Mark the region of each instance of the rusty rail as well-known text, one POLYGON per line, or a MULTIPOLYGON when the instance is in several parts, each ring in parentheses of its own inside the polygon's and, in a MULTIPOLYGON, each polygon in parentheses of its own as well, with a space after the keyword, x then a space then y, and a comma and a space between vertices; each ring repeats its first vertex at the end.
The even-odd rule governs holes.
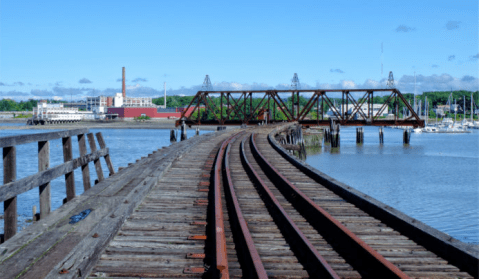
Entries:
POLYGON ((246 157, 244 145, 246 138, 241 142, 241 158, 245 163, 248 172, 252 174, 254 178, 258 183, 260 187, 259 188, 262 193, 262 195, 268 202, 276 212, 273 217, 278 221, 277 223, 282 225, 280 230, 285 231, 284 236, 290 236, 290 240, 296 244, 290 246, 295 250, 295 254, 301 255, 305 265, 316 277, 323 278, 340 278, 332 268, 298 227, 279 202, 260 176, 251 165, 246 157))
POLYGON ((234 218, 230 220, 232 227, 239 228, 236 230, 241 237, 242 247, 239 248, 244 250, 247 258, 246 260, 252 268, 246 268, 245 270, 250 272, 249 277, 252 277, 262 279, 267 279, 268 276, 259 255, 250 232, 248 228, 242 212, 235 192, 229 164, 230 152, 231 145, 241 134, 237 134, 228 144, 224 161, 224 166, 227 185, 224 185, 226 201, 233 206, 231 206, 233 212, 229 211, 231 216, 232 214, 234 218))
POLYGON ((229 278, 229 273, 227 255, 226 242, 224 224, 224 218, 222 206, 221 195, 221 190, 222 164, 226 148, 232 137, 223 142, 218 152, 214 168, 214 211, 215 215, 214 219, 215 237, 215 261, 217 270, 220 274, 220 278, 227 279, 229 278))
POLYGON ((358 265, 363 269, 367 266, 370 266, 369 274, 379 278, 409 278, 406 274, 393 264, 387 260, 381 255, 353 233, 321 207, 316 204, 285 177, 260 153, 256 146, 254 138, 254 134, 251 134, 250 141, 252 151, 254 156, 270 179, 276 182, 275 184, 278 188, 293 205, 316 229, 324 232, 337 238, 341 238, 342 247, 338 247, 340 251, 343 249, 349 249, 349 254, 356 254, 355 259, 358 265))

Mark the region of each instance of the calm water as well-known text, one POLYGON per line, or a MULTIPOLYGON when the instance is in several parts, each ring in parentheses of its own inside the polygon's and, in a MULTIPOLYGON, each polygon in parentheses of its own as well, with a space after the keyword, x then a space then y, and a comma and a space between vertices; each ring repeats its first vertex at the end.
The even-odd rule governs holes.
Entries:
MULTIPOLYGON (((107 146, 110 150, 110 154, 115 170, 119 167, 126 167, 128 163, 132 163, 144 156, 161 147, 170 145, 169 138, 170 130, 142 129, 105 129, 101 131, 106 142, 107 146)), ((38 172, 38 157, 31 154, 36 154, 37 150, 37 143, 32 143, 17 146, 17 179, 29 176, 38 172)), ((18 196, 17 204, 18 208, 18 225, 20 230, 24 227, 28 225, 27 220, 32 219, 32 206, 37 205, 37 213, 39 210, 39 193, 37 187, 18 196)), ((62 202, 66 195, 64 175, 51 182, 52 210, 56 209, 62 205, 62 202)), ((50 141, 50 159, 52 167, 63 163, 63 156, 61 139, 50 141)), ((0 130, 0 137, 33 133, 40 133, 53 131, 55 130, 0 130)), ((82 177, 80 168, 74 171, 76 194, 80 195, 83 191, 82 177)), ((73 158, 79 157, 78 142, 75 136, 73 139, 73 158)), ((92 186, 97 178, 93 163, 89 163, 92 186)), ((108 169, 103 159, 101 159, 102 167, 105 177, 108 177, 108 169)), ((0 219, 0 233, 3 233, 4 222, 0 219)), ((194 136, 195 131, 191 129, 188 132, 188 138, 194 136)), ((0 180, 3 185, 3 171, 0 171, 0 180)), ((100 130, 90 129, 90 132, 95 133, 100 132, 100 130)), ((3 170, 3 163, 0 159, 0 170, 3 170)), ((3 215, 3 206, 0 206, 0 215, 3 215)), ((200 134, 206 133, 211 131, 200 131, 200 134)), ((89 145, 87 144, 88 152, 90 152, 89 145)))
POLYGON ((23 123, 0 123, 0 126, 24 126, 27 124, 23 123))
POLYGON ((464 242, 479 244, 479 134, 477 130, 470 134, 411 134, 411 146, 405 147, 402 143, 402 130, 396 129, 384 129, 384 146, 379 145, 378 127, 365 127, 364 140, 365 144, 361 146, 356 145, 356 128, 341 128, 341 146, 338 153, 331 153, 329 147, 323 147, 318 154, 308 156, 307 163, 325 173, 415 218, 464 242))
MULTIPOLYGON (((327 147, 323 147, 318 154, 308 156, 307 162, 321 171, 423 222, 465 242, 479 243, 479 131, 469 134, 412 134, 410 147, 402 146, 402 130, 385 129, 385 143, 382 147, 378 143, 378 129, 373 127, 365 127, 365 143, 362 147, 355 144, 355 128, 342 128, 341 133, 341 147, 339 153, 331 153, 327 147)), ((104 129, 102 133, 109 148, 115 169, 125 166, 161 147, 169 145, 169 130, 123 129, 104 129)), ((37 157, 30 155, 38 149, 36 143, 17 146, 17 177, 22 178, 37 172, 37 157)), ((37 188, 18 196, 19 228, 29 225, 24 221, 31 219, 33 204, 39 208, 37 188)), ((52 181, 52 209, 59 208, 65 195, 64 176, 52 181)), ((51 167, 63 163, 61 140, 51 141, 51 167)), ((53 130, 0 130, 0 136, 6 136, 30 133, 48 132, 53 130)), ((83 192, 80 169, 76 169, 75 174, 77 196, 83 192)), ((79 156, 76 137, 73 142, 73 152, 75 158, 79 156)), ((90 172, 93 182, 96 177, 94 168, 90 163, 90 172)), ((101 159, 103 170, 108 177, 106 164, 101 159)), ((193 136, 194 130, 188 130, 188 137, 193 136)), ((3 232, 3 221, 0 221, 0 232, 3 232)), ((3 215, 3 206, 0 206, 0 214, 3 215)), ((90 132, 95 133, 99 131, 91 128, 90 132)), ((4 180, 0 170, 0 181, 4 180)))

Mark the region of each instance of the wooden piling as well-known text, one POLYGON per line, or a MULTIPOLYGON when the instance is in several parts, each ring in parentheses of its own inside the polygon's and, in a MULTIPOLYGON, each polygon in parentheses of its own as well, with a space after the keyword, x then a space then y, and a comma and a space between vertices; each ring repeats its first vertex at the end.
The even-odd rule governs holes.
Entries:
MULTIPOLYGON (((100 182, 104 180, 104 176, 102 170, 101 164, 99 159, 95 159, 97 160, 94 160, 95 169, 97 174, 98 180, 100 182)), ((90 149, 92 153, 96 151, 97 151, 96 145, 94 137, 95 136, 91 133, 87 134, 87 135, 90 147, 90 149)))
POLYGON ((196 135, 198 136, 200 133, 199 127, 196 127, 196 135))
POLYGON ((380 127, 379 130, 379 143, 382 144, 384 143, 384 140, 383 127, 380 127))
POLYGON ((181 126, 181 141, 186 140, 187 138, 187 132, 186 125, 183 123, 181 126))
POLYGON ((324 132, 324 141, 325 145, 326 143, 330 143, 330 136, 331 134, 330 129, 325 129, 324 132))
MULTIPOLYGON (((42 219, 49 215, 51 211, 51 189, 50 182, 49 182, 39 186, 40 217, 42 219)), ((38 141, 38 172, 44 171, 50 168, 50 146, 49 141, 38 141)))
MULTIPOLYGON (((67 197, 67 202, 71 200, 75 197, 75 188, 74 171, 65 174, 66 191, 67 197)), ((64 163, 71 161, 73 158, 71 137, 64 137, 66 138, 62 138, 63 150, 64 163)))
MULTIPOLYGON (((8 199, 4 201, 4 239, 5 241, 9 239, 15 235, 17 231, 17 197, 15 197, 8 199)), ((16 179, 16 149, 15 145, 10 147, 3 147, 3 162, 4 180, 4 184, 15 181, 16 179)))
POLYGON ((410 143, 410 137, 411 133, 409 129, 405 129, 403 132, 403 144, 405 145, 409 145, 410 143))
POLYGON ((356 128, 356 143, 359 144, 363 144, 364 142, 364 131, 363 127, 358 127, 360 128, 356 128))
POLYGON ((331 133, 331 147, 334 148, 339 148, 340 146, 340 124, 334 124, 332 125, 333 129, 331 133))
POLYGON ((176 133, 175 134, 175 129, 171 129, 170 132, 170 142, 177 142, 176 133))

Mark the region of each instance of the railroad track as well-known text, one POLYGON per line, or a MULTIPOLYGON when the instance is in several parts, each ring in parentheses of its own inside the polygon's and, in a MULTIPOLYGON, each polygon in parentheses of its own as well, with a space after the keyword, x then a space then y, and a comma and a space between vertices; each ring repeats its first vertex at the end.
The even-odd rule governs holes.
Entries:
POLYGON ((246 131, 237 134, 224 141, 219 149, 213 171, 213 181, 211 188, 209 218, 210 230, 207 229, 207 237, 210 241, 212 257, 211 265, 206 274, 210 276, 224 278, 433 278, 474 278, 470 274, 466 273, 394 229, 386 225, 385 222, 373 217, 349 202, 343 197, 325 187, 296 167, 274 150, 266 137, 271 130, 262 129, 258 134, 246 131))

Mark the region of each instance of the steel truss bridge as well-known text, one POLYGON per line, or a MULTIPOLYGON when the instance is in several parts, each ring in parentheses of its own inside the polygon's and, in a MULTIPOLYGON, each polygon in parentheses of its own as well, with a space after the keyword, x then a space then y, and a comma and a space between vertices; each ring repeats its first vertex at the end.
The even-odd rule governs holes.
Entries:
POLYGON ((343 126, 401 126, 424 127, 424 121, 418 116, 398 89, 353 89, 347 90, 309 89, 305 90, 217 91, 199 91, 182 113, 180 120, 176 122, 177 127, 183 123, 187 125, 257 125, 264 122, 273 123, 286 121, 291 122, 298 122, 305 126, 330 126, 331 119, 343 126), (373 104, 374 94, 389 94, 378 110, 378 104, 373 104), (399 110, 400 103, 407 108, 407 116, 400 117, 399 110), (299 106, 300 95, 307 100, 307 104, 299 106), (329 107, 333 115, 325 116, 325 107, 329 107), (388 118, 383 116, 387 109, 391 108, 388 118), (291 97, 291 103, 287 102, 287 97, 291 97), (353 94, 362 97, 355 99, 353 94), (335 104, 336 100, 340 104, 335 104), (258 104, 257 100, 261 100, 258 104))

